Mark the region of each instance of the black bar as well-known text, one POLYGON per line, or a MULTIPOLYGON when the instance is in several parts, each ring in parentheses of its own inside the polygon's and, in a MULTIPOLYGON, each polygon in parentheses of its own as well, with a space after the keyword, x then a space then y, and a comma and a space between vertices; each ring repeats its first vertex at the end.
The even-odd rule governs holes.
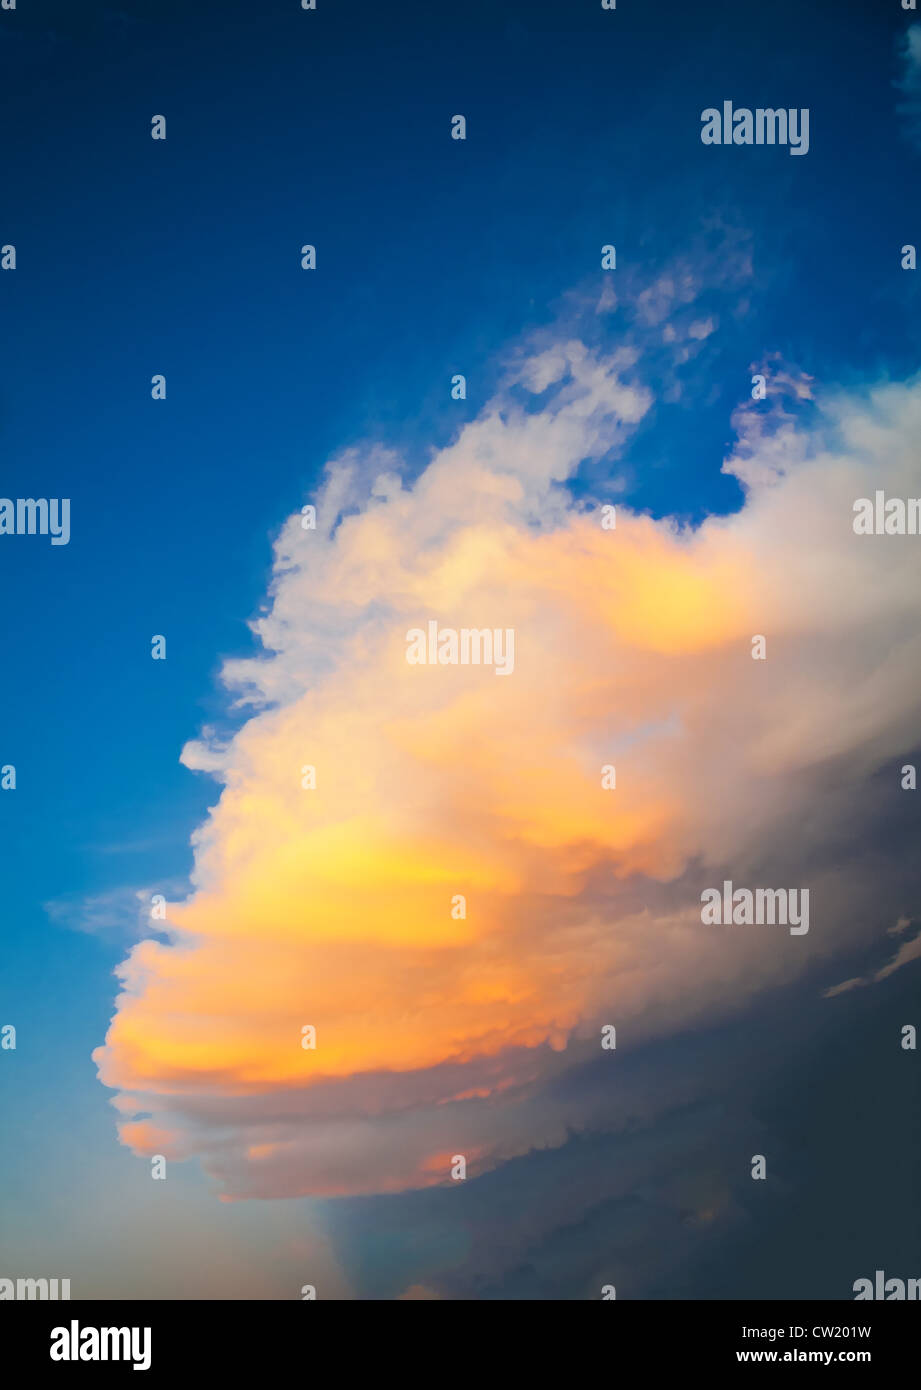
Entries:
POLYGON ((600 1374, 706 1373, 736 1369, 806 1365, 827 1370, 853 1367, 869 1375, 895 1371, 914 1360, 918 1329, 917 1308, 894 1302, 607 1302, 529 1302, 427 1303, 421 1308, 397 1302, 316 1302, 24 1302, 7 1304, 0 1314, 4 1368, 19 1363, 18 1378, 50 1371, 61 1384, 79 1374, 133 1375, 135 1361, 150 1358, 145 1377, 194 1372, 234 1379, 289 1371, 305 1380, 332 1375, 373 1376, 369 1384, 418 1378, 459 1385, 464 1374, 480 1377, 498 1370, 547 1378, 551 1356, 566 1358, 560 1372, 574 1379, 600 1374), (138 1329, 137 1341, 115 1338, 120 1360, 52 1360, 51 1346, 70 1351, 75 1323, 77 1351, 98 1349, 92 1329, 138 1329))

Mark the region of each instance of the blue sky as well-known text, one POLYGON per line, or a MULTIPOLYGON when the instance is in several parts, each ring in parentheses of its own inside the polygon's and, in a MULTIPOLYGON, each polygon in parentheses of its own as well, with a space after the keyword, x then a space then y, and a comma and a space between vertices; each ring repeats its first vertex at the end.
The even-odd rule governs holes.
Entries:
MULTIPOLYGON (((282 1296, 304 1264, 303 1251, 289 1248, 292 1207, 328 1287, 392 1297, 449 1259, 476 1269, 486 1296, 548 1296, 540 1275, 481 1270, 470 1251, 492 1189, 465 1224, 436 1214, 438 1194, 406 1195, 412 1253, 376 1199, 219 1204, 194 1161, 174 1170, 180 1204, 165 1215, 137 1202, 137 1158, 120 1146, 90 1051, 102 1043, 117 987, 112 972, 133 938, 129 896, 139 888, 181 889, 193 864, 189 838, 216 799, 215 784, 179 764, 179 752, 204 724, 229 729, 240 723, 217 679, 222 661, 254 651, 247 621, 265 605, 274 540, 285 518, 312 497, 328 457, 368 440, 401 450, 410 476, 446 445, 495 392, 504 364, 527 336, 578 320, 587 341, 609 348, 622 330, 583 304, 601 290, 600 246, 616 243, 618 294, 638 295, 676 264, 692 267, 702 286, 693 312, 718 317, 719 331, 685 364, 672 368, 676 400, 659 396, 619 458, 589 461, 573 480, 574 496, 603 494, 653 516, 698 521, 739 509, 743 495, 736 479, 719 471, 731 449, 733 412, 768 353, 818 382, 861 391, 870 383, 914 375, 919 365, 917 280, 899 267, 903 242, 921 242, 920 150, 898 115, 899 46, 911 18, 895 4, 464 3, 461 7, 320 2, 305 14, 291 1, 27 6, 0 17, 4 141, 0 241, 18 248, 15 274, 0 274, 0 458, 4 496, 72 498, 72 541, 10 538, 0 547, 6 662, 0 695, 0 763, 16 763, 16 794, 0 795, 3 864, 2 1020, 20 1029, 16 1055, 3 1061, 11 1123, 3 1163, 5 1245, 17 1267, 0 1273, 64 1275, 83 1260, 92 1297, 122 1289, 168 1297, 177 1248, 161 1232, 198 1232, 213 1254, 185 1276, 181 1296, 282 1296), (803 159, 778 148, 708 148, 700 143, 700 111, 731 98, 738 106, 809 106, 812 147, 803 159), (300 270, 300 245, 317 245, 318 270, 300 270), (468 118, 465 143, 449 140, 450 116, 468 118), (167 141, 149 139, 151 116, 167 116, 167 141), (168 661, 152 662, 150 638, 164 632, 168 661), (151 402, 150 376, 163 372, 167 400, 151 402), (451 374, 463 372, 466 402, 451 401, 451 374), (730 261, 751 263, 743 284, 732 280, 730 261)), ((757 1258, 747 1248, 707 1276, 714 1291, 731 1285, 734 1265, 759 1289, 757 1258)), ((681 1296, 666 1264, 644 1275, 646 1291, 681 1296)), ((554 1268, 575 1269, 573 1288, 593 1272, 565 1251, 554 1268)), ((580 1149, 572 1168, 606 1165, 580 1149)))

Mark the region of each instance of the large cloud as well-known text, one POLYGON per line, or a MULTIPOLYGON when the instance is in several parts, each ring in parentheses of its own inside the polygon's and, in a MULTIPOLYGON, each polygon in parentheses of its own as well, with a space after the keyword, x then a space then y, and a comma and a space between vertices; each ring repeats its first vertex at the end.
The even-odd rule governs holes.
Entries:
POLYGON ((920 651, 918 537, 854 536, 852 502, 879 489, 903 497, 920 493, 921 388, 918 381, 811 400, 808 432, 796 423, 810 386, 776 367, 768 403, 737 412, 738 447, 725 465, 746 488, 743 509, 690 530, 618 508, 616 530, 602 529, 599 511, 561 486, 583 464, 621 451, 654 402, 634 346, 605 355, 566 337, 520 354, 494 400, 408 485, 394 455, 354 451, 329 465, 314 531, 292 515, 278 538, 270 610, 255 624, 265 655, 226 665, 225 681, 252 705, 251 717, 225 747, 204 739, 185 748, 184 762, 219 777, 224 791, 197 838, 193 893, 168 909, 169 943, 140 941, 120 969, 123 988, 105 1045, 95 1053, 103 1082, 119 1091, 123 1139, 137 1151, 201 1157, 229 1197, 391 1191, 447 1181, 452 1155, 466 1154, 472 1173, 538 1144, 558 1143, 583 1116, 548 1079, 598 1050, 601 1024, 616 1024, 619 1047, 730 1011, 755 992, 794 978, 810 960, 851 947, 868 925, 842 911, 841 878, 825 873, 823 852, 841 836, 841 796, 910 748, 917 729, 920 651), (728 876, 740 885, 812 888, 811 931, 795 938, 779 927, 711 927, 700 923, 699 889, 728 876), (442 627, 514 629, 515 672, 503 678, 487 665, 409 665, 405 634, 433 619, 442 627), (767 661, 751 660, 751 638, 767 637, 767 661), (602 788, 602 765, 616 764, 616 790, 602 788), (317 1049, 301 1048, 303 1025, 317 1028, 317 1049), (316 789, 302 787, 303 765, 316 766, 316 789), (466 919, 451 916, 455 895, 466 897, 466 919))

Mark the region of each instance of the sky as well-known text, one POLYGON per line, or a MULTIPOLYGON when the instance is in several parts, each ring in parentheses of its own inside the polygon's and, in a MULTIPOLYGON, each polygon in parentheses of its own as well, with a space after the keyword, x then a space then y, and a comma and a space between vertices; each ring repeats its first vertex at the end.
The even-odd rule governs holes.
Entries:
POLYGON ((0 1026, 16 1027, 16 1049, 0 1049, 0 1277, 70 1277, 74 1298, 300 1298, 522 1299, 639 1298, 844 1298, 873 1270, 918 1277, 918 1053, 900 1045, 904 1025, 917 1025, 921 914, 917 796, 901 784, 920 752, 919 536, 854 534, 856 498, 921 496, 919 282, 902 249, 921 241, 921 20, 897 3, 735 5, 472 3, 451 7, 276 0, 79 6, 22 2, 0 16, 0 101, 4 132, 0 246, 16 246, 16 269, 0 271, 0 494, 71 499, 71 539, 1 534, 0 766, 15 766, 16 788, 0 791, 0 1026), (700 894, 724 883, 809 890, 809 930, 704 923, 700 894), (809 109, 809 149, 701 143, 701 112, 733 106, 809 109), (410 664, 405 634, 429 623, 514 633, 514 667, 410 664))

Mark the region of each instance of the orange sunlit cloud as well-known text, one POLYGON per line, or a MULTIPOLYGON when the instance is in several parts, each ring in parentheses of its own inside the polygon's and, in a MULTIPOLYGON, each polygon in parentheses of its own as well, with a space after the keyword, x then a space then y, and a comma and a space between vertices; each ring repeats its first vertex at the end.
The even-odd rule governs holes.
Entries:
MULTIPOLYGON (((918 630, 883 624, 880 612, 904 616, 914 575, 903 548, 874 556, 875 593, 860 585, 868 563, 850 529, 851 500, 881 471, 861 450, 800 460, 787 472, 738 464, 749 491, 741 513, 690 530, 618 509, 616 529, 601 529, 598 510, 577 510, 555 486, 586 457, 598 457, 646 414, 652 398, 578 343, 533 356, 519 379, 559 394, 539 413, 494 403, 408 487, 389 468, 366 476, 353 458, 331 466, 316 531, 291 517, 279 538, 270 613, 255 625, 266 655, 227 666, 226 680, 253 701, 253 714, 226 748, 192 743, 183 758, 224 783, 219 802, 197 834, 193 893, 168 909, 169 942, 141 941, 120 969, 123 989, 97 1064, 125 1113, 151 1112, 155 1122, 121 1122, 121 1139, 138 1153, 198 1154, 230 1197, 394 1191, 446 1180, 444 1155, 465 1154, 475 1170, 563 1135, 561 1115, 540 1103, 541 1082, 597 1049, 600 1025, 614 1020, 626 1039, 666 1031, 797 973, 814 952, 834 949, 821 930, 797 940, 754 932, 733 942, 702 926, 695 897, 653 912, 618 896, 632 882, 669 883, 694 863, 746 862, 796 809, 796 781, 818 758, 869 745, 877 762, 898 751, 912 712, 896 703, 876 708, 857 687, 868 647, 894 661, 918 630), (514 630, 514 671, 503 677, 485 665, 410 665, 406 633, 434 619, 441 628, 514 630), (752 661, 753 635, 766 634, 770 660, 752 661), (606 764, 616 765, 616 790, 601 785, 606 764), (316 768, 316 787, 303 786, 303 767, 316 768), (316 1047, 302 1047, 306 1026, 316 1030, 316 1047), (854 599, 836 625, 843 591, 854 599)), ((918 466, 910 441, 920 422, 919 392, 891 389, 881 447, 894 487, 918 466)), ((853 405, 853 435, 869 429, 853 405)))

